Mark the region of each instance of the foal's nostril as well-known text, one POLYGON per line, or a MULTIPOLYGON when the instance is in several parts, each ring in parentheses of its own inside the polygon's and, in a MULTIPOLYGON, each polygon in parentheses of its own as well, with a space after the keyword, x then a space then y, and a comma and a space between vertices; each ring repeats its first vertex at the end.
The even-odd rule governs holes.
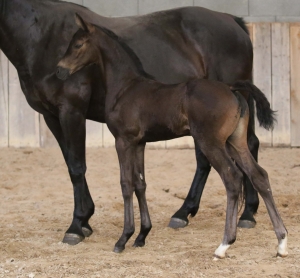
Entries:
POLYGON ((66 80, 70 74, 68 69, 63 68, 61 67, 57 67, 56 74, 57 77, 62 80, 66 80))

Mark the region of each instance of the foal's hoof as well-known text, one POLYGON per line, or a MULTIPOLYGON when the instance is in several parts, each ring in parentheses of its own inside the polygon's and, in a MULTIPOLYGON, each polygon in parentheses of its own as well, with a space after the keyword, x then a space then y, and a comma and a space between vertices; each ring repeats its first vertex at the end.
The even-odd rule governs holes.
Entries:
POLYGON ((171 218, 170 222, 169 223, 168 227, 175 229, 179 228, 183 228, 187 226, 188 225, 188 221, 183 220, 178 218, 171 218))
POLYGON ((245 228, 250 229, 255 227, 256 223, 256 222, 251 221, 247 220, 239 220, 238 225, 239 228, 245 228))
POLYGON ((116 253, 122 253, 122 251, 126 248, 124 247, 119 247, 115 246, 113 251, 116 253))
POLYGON ((88 237, 92 235, 93 231, 92 231, 89 229, 85 227, 82 227, 82 231, 85 237, 88 237))
POLYGON ((218 255, 214 254, 213 261, 216 261, 221 260, 225 258, 225 256, 222 256, 222 257, 218 255))
POLYGON ((75 245, 83 241, 84 239, 84 237, 76 234, 66 233, 64 237, 62 242, 65 243, 69 244, 70 245, 75 245))
POLYGON ((284 258, 288 256, 288 252, 284 253, 278 253, 277 252, 276 257, 279 257, 284 258))

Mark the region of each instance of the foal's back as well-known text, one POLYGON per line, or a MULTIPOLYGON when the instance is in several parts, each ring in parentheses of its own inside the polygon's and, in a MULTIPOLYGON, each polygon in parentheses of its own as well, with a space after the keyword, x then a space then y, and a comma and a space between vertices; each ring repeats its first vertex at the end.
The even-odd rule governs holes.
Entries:
MULTIPOLYGON (((118 130, 112 131, 114 135, 122 136, 135 137, 135 140, 141 142, 148 142, 173 139, 191 134, 189 130, 205 131, 209 128, 210 132, 215 135, 221 131, 224 125, 235 125, 237 122, 237 114, 239 110, 239 104, 237 99, 228 86, 220 82, 200 79, 192 80, 186 83, 182 83, 173 85, 168 85, 152 80, 142 78, 120 96, 119 95, 110 112, 109 120, 118 126, 118 130)), ((233 132, 232 128, 226 128, 226 136, 233 132)))
POLYGON ((129 88, 116 98, 116 101, 109 110, 108 126, 110 122, 115 126, 117 122, 118 131, 113 129, 111 133, 118 133, 119 136, 135 136, 137 141, 146 142, 150 142, 162 140, 167 140, 187 135, 189 135, 188 121, 186 116, 185 101, 187 87, 187 83, 172 85, 168 85, 152 80, 146 79, 141 77, 134 85, 129 88))

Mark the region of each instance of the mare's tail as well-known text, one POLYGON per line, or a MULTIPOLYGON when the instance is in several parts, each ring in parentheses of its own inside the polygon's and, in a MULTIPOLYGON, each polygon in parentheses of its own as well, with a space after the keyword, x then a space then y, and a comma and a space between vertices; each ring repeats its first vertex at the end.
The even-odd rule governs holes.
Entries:
POLYGON ((231 90, 234 91, 238 91, 242 93, 249 93, 254 99, 256 103, 257 116, 260 126, 261 126, 268 130, 273 129, 276 121, 275 115, 275 111, 272 110, 269 102, 265 95, 261 92, 259 88, 258 88, 249 81, 237 81, 231 86, 231 90))

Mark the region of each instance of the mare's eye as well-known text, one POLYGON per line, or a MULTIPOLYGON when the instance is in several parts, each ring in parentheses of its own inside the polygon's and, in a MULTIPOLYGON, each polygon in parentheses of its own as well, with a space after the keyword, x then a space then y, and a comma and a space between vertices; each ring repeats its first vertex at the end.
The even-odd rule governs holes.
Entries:
POLYGON ((77 49, 80 49, 83 45, 84 44, 75 44, 75 46, 73 46, 77 49))

